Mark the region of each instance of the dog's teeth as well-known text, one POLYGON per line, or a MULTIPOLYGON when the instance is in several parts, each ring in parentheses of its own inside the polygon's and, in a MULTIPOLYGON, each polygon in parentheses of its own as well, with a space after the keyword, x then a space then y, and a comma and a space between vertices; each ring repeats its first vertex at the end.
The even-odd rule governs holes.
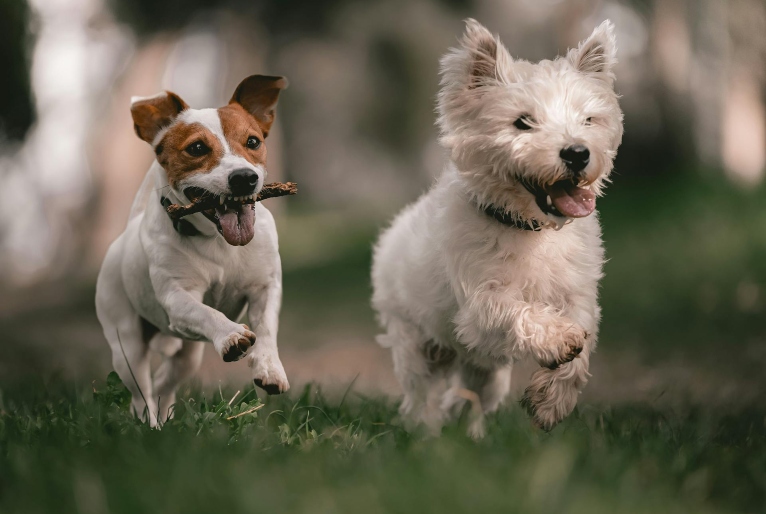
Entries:
POLYGON ((549 195, 546 197, 546 201, 548 206, 552 206, 552 200, 550 196, 549 195))
POLYGON ((219 200, 220 205, 223 205, 224 203, 224 198, 225 197, 221 196, 220 195, 219 200))

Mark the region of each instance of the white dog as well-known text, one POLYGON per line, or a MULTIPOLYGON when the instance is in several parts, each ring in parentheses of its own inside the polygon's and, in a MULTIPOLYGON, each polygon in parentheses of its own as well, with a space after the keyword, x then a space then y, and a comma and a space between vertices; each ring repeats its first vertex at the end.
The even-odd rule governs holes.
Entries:
POLYGON ((137 135, 153 147, 156 157, 135 200, 125 232, 109 248, 97 281, 96 311, 113 354, 113 366, 131 392, 133 410, 153 426, 169 418, 178 384, 196 371, 200 365, 205 341, 212 343, 225 362, 248 357, 256 385, 275 395, 290 388, 277 351, 278 318, 282 296, 281 268, 275 224, 270 212, 260 204, 243 203, 262 189, 266 173, 266 149, 264 141, 273 122, 279 93, 288 85, 284 78, 254 75, 241 82, 228 105, 219 109, 191 109, 175 94, 167 92, 148 98, 133 98, 131 109, 137 135), (172 222, 164 207, 171 203, 185 204, 211 194, 219 199, 219 207, 172 222), (151 377, 149 348, 162 352, 166 358, 151 377), (246 308, 251 329, 237 321, 246 308))
MULTIPOLYGON (((372 274, 374 291, 372 303, 386 332, 378 342, 392 349, 395 373, 405 392, 400 412, 410 424, 422 423, 435 432, 470 398, 486 413, 495 411, 509 392, 512 362, 529 354, 540 364, 522 400, 538 426, 548 431, 572 411, 588 376, 589 356, 595 347, 600 313, 597 299, 604 255, 594 203, 613 167, 613 160, 622 137, 622 115, 613 87, 616 46, 611 22, 603 22, 592 35, 564 57, 535 64, 513 58, 500 41, 477 22, 469 19, 461 45, 443 57, 438 108, 442 145, 449 151, 450 162, 431 190, 400 213, 376 244, 372 274)), ((484 432, 483 414, 469 424, 469 434, 479 438, 484 432)))

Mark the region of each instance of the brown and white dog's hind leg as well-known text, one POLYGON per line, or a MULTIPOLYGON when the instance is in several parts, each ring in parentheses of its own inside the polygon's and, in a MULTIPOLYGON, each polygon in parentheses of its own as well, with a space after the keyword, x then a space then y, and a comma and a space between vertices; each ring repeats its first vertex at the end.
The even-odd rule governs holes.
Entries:
MULTIPOLYGON (((173 355, 165 355, 162 363, 155 372, 153 379, 153 399, 157 402, 159 413, 159 422, 164 424, 173 414, 172 407, 176 401, 176 392, 179 385, 196 373, 201 365, 205 343, 198 341, 178 341, 181 346, 173 355)), ((155 338, 176 339, 159 333, 155 338)))
POLYGON ((284 368, 279 357, 277 343, 278 327, 282 293, 281 278, 281 272, 275 272, 269 285, 254 289, 248 295, 248 319, 257 337, 255 344, 249 354, 249 364, 252 369, 252 374, 255 385, 263 389, 270 395, 283 393, 290 389, 284 368))
POLYGON ((132 408, 134 413, 153 427, 157 425, 157 407, 152 398, 152 385, 149 352, 149 347, 144 337, 144 332, 140 317, 134 310, 125 293, 119 271, 119 262, 116 258, 115 244, 107 254, 104 265, 98 279, 96 298, 96 312, 112 352, 113 367, 132 395, 132 408))

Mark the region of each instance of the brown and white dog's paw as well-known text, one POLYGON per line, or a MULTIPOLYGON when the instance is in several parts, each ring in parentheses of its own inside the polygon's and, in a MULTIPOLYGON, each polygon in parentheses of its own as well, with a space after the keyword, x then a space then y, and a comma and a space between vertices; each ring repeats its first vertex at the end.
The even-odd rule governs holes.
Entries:
POLYGON ((214 341, 214 346, 225 362, 231 362, 239 360, 243 358, 256 341, 256 335, 245 325, 240 325, 240 330, 233 332, 222 338, 214 341))
POLYGON ((253 369, 253 380, 255 385, 264 390, 267 394, 272 395, 281 394, 289 390, 290 387, 284 369, 278 356, 268 353, 252 354, 250 360, 250 364, 253 369))
POLYGON ((535 353, 536 359, 541 366, 551 369, 556 369, 561 365, 571 361, 577 357, 582 351, 588 335, 587 331, 574 322, 567 320, 562 320, 552 332, 552 334, 535 353))

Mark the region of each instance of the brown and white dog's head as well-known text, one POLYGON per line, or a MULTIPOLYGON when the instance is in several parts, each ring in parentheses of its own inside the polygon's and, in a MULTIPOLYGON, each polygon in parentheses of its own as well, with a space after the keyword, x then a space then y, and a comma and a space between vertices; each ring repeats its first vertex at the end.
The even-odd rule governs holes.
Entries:
POLYGON ((214 223, 227 242, 232 245, 246 245, 254 236, 254 205, 245 202, 262 189, 266 173, 266 147, 264 142, 274 121, 276 105, 280 91, 288 86, 285 77, 254 75, 242 80, 227 106, 216 109, 192 109, 177 95, 171 92, 164 92, 152 97, 133 99, 131 109, 136 133, 139 137, 153 146, 157 160, 166 172, 168 184, 179 197, 193 200, 212 195, 218 199, 218 207, 203 214, 214 223))

